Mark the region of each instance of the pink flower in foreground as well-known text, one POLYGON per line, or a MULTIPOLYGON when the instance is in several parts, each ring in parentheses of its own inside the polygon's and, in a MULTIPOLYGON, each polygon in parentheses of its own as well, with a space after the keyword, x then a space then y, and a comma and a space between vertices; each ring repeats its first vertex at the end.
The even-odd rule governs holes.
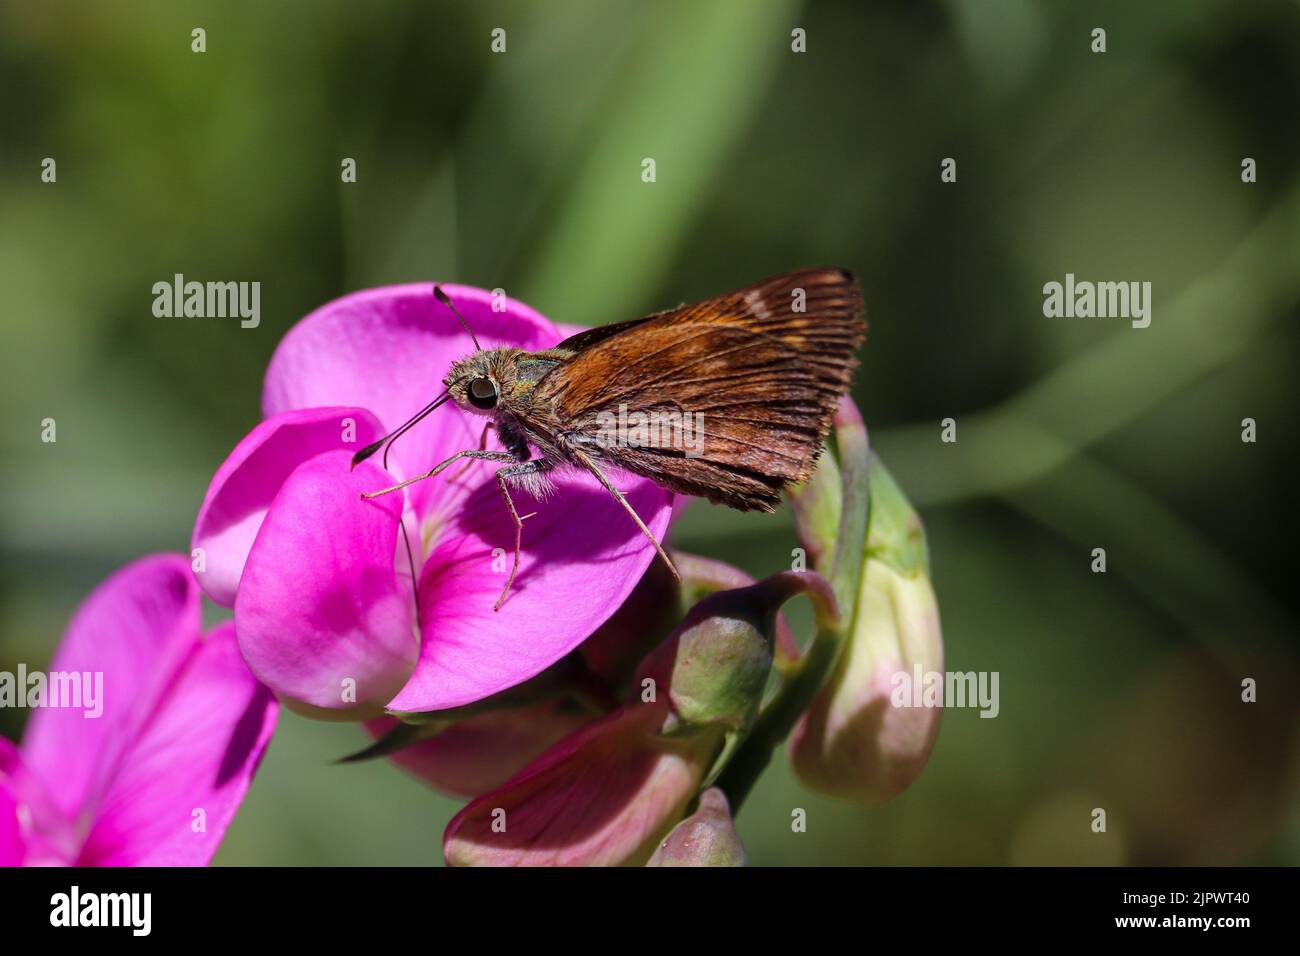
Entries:
MULTIPOLYGON (((364 719, 384 710, 419 712, 457 707, 490 696, 537 674, 576 647, 618 608, 654 557, 653 548, 608 493, 588 474, 560 474, 554 495, 543 502, 512 489, 520 514, 536 513, 524 525, 520 570, 500 612, 493 609, 512 561, 515 529, 494 481, 495 462, 468 462, 400 492, 365 501, 359 497, 429 469, 458 451, 478 448, 483 424, 449 405, 436 411, 393 446, 386 472, 378 455, 350 471, 351 455, 405 421, 442 391, 441 380, 453 361, 473 351, 473 342, 426 284, 377 288, 346 296, 311 313, 286 334, 269 365, 263 397, 264 420, 239 444, 214 476, 196 523, 192 545, 205 551, 201 586, 218 604, 233 605, 240 649, 253 672, 291 706, 317 715, 364 719), (419 621, 398 519, 405 515, 419 582, 419 621)), ((444 285, 484 347, 511 346, 533 350, 555 345, 568 334, 528 307, 509 299, 497 313, 489 291, 444 285)), ((661 538, 670 520, 672 496, 648 481, 623 475, 615 479, 653 533, 661 538)), ((501 448, 492 434, 487 447, 501 448)))
POLYGON ((241 660, 229 623, 202 635, 199 596, 188 562, 179 556, 161 555, 140 560, 115 573, 90 596, 75 615, 50 667, 51 674, 102 674, 102 715, 91 718, 84 709, 43 707, 32 712, 21 748, 0 737, 0 865, 207 865, 244 796, 274 730, 278 710, 271 694, 255 680, 241 660))

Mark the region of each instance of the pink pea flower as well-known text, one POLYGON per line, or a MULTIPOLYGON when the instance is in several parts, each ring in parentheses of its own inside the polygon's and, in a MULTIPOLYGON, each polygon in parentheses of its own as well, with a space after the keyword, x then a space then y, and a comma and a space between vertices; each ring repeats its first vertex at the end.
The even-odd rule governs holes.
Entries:
MULTIPOLYGON (((552 496, 540 502, 521 489, 511 490, 520 514, 535 513, 524 525, 520 568, 509 597, 498 612, 493 609, 513 559, 514 527, 494 481, 495 462, 468 462, 399 492, 363 501, 360 496, 423 472, 459 451, 479 448, 483 423, 449 405, 433 413, 394 444, 386 471, 378 455, 351 469, 351 455, 410 418, 442 390, 441 380, 453 361, 473 351, 473 342, 425 283, 365 290, 327 304, 300 321, 282 340, 267 371, 263 400, 264 421, 239 443, 215 475, 198 516, 192 540, 207 568, 198 575, 201 586, 217 603, 234 607, 238 644, 249 666, 289 707, 317 716, 365 720, 385 711, 424 712, 466 705, 523 682, 569 653, 619 607, 654 557, 653 548, 608 493, 589 474, 561 473, 552 496), (404 516, 418 580, 418 616, 399 522, 404 516)), ((554 346, 569 333, 522 304, 483 290, 443 285, 485 348, 509 346, 532 350, 554 346)), ((654 535, 662 538, 671 517, 672 495, 643 479, 623 475, 615 479, 654 535)), ((500 449, 493 433, 486 447, 500 449)))
POLYGON ((278 708, 270 692, 256 681, 242 661, 229 622, 202 634, 199 593, 188 562, 176 554, 144 558, 118 571, 95 590, 75 615, 50 667, 50 674, 102 675, 99 717, 81 707, 42 707, 32 712, 21 748, 0 737, 0 865, 207 865, 238 808, 274 731, 278 708))

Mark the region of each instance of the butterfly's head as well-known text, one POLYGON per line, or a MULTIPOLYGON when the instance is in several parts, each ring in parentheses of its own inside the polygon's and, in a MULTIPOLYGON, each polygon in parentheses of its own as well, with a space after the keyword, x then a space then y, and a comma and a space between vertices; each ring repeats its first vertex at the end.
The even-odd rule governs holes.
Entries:
POLYGON ((494 416, 503 401, 508 401, 514 387, 519 350, 502 348, 474 352, 452 364, 444 381, 452 400, 463 409, 477 415, 494 416))

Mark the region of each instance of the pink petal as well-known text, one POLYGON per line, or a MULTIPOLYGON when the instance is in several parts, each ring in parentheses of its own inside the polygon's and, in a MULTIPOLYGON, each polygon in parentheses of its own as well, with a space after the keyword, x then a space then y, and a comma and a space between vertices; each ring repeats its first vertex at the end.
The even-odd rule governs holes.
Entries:
MULTIPOLYGON (((422 643, 419 662, 408 683, 390 703, 389 710, 406 712, 445 709, 478 700, 531 678, 576 647, 620 607, 657 553, 619 504, 590 475, 573 473, 557 476, 555 495, 541 502, 522 490, 511 491, 520 515, 536 513, 524 523, 520 567, 510 594, 499 612, 493 610, 507 578, 513 555, 515 528, 494 480, 484 481, 447 516, 423 570, 420 589, 422 643)), ((672 495, 649 481, 613 473, 610 477, 657 538, 662 538, 671 517, 672 495)))
POLYGON ((122 756, 100 802, 99 809, 78 861, 82 865, 129 866, 147 865, 180 866, 207 865, 241 803, 275 728, 277 707, 269 691, 255 680, 240 657, 232 626, 228 621, 197 643, 147 726, 122 756))
MULTIPOLYGON (((299 321, 277 347, 266 376, 262 407, 266 415, 316 406, 347 405, 369 408, 388 430, 395 429, 443 391, 442 379, 453 361, 475 350, 471 339, 450 312, 432 296, 432 282, 367 289, 328 303, 299 321)), ((533 350, 555 345, 561 335, 549 321, 525 304, 506 298, 504 311, 494 313, 490 291, 459 285, 442 285, 485 349, 510 346, 533 350)), ((456 451, 477 447, 484 422, 447 405, 400 439, 401 459, 413 468, 426 470, 456 451)), ((411 489, 411 501, 418 514, 426 512, 425 499, 443 486, 427 481, 411 489)))
POLYGON ((365 409, 353 407, 322 407, 283 412, 266 419, 241 440, 214 475, 198 515, 192 537, 192 547, 204 549, 206 569, 198 575, 201 588, 218 604, 232 607, 244 563, 267 510, 282 484, 299 465, 323 452, 343 448, 355 453, 384 434, 378 420, 365 409))
POLYGON ((300 466, 284 484, 270 508, 250 552, 236 599, 235 620, 240 649, 254 674, 291 706, 296 702, 350 719, 378 713, 411 672, 417 653, 410 577, 397 574, 395 561, 405 570, 406 554, 399 541, 400 493, 362 500, 360 494, 392 485, 392 476, 368 461, 351 471, 348 451, 327 452, 300 466))
POLYGON ((629 706, 582 730, 552 749, 502 787, 475 799, 450 822, 444 837, 445 858, 452 865, 533 866, 577 866, 634 864, 644 862, 670 827, 677 822, 695 792, 718 743, 717 736, 707 734, 676 740, 656 735, 666 713, 661 706, 637 704, 629 706))
MULTIPOLYGON (((570 702, 552 700, 526 707, 493 711, 468 718, 434 737, 401 750, 391 757, 393 763, 442 792, 458 796, 474 796, 501 785, 549 747, 592 720, 591 715, 579 710, 570 702)), ((367 722, 366 729, 378 738, 399 723, 391 717, 367 722)))
POLYGON ((72 821, 58 809, 46 788, 24 763, 19 749, 6 739, 0 738, 0 866, 21 865, 32 866, 69 865, 74 861, 80 841, 72 821))
POLYGON ((92 687, 95 673, 102 673, 102 716, 88 717, 84 708, 38 708, 30 717, 22 748, 26 766, 43 782, 63 814, 72 820, 87 811, 99 781, 110 772, 118 755, 143 725, 200 632, 199 592, 188 562, 178 555, 159 555, 138 560, 115 573, 95 590, 75 614, 48 671, 89 673, 92 687))
POLYGON ((10 773, 11 769, 18 761, 17 749, 8 739, 0 738, 0 867, 9 867, 21 865, 26 852, 25 842, 19 820, 20 797, 16 791, 17 786, 10 773))
POLYGON ((18 817, 18 806, 17 799, 10 791, 4 780, 0 777, 0 867, 11 867, 21 865, 25 854, 25 844, 22 838, 18 817))

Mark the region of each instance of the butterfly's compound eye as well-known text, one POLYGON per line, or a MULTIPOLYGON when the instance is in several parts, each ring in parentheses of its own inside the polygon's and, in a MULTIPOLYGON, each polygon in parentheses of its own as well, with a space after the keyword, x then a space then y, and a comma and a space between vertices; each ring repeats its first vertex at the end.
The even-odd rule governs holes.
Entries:
POLYGON ((496 406, 498 395, 496 388, 493 382, 486 378, 475 378, 470 382, 467 393, 470 402, 476 407, 482 409, 490 409, 496 406))

